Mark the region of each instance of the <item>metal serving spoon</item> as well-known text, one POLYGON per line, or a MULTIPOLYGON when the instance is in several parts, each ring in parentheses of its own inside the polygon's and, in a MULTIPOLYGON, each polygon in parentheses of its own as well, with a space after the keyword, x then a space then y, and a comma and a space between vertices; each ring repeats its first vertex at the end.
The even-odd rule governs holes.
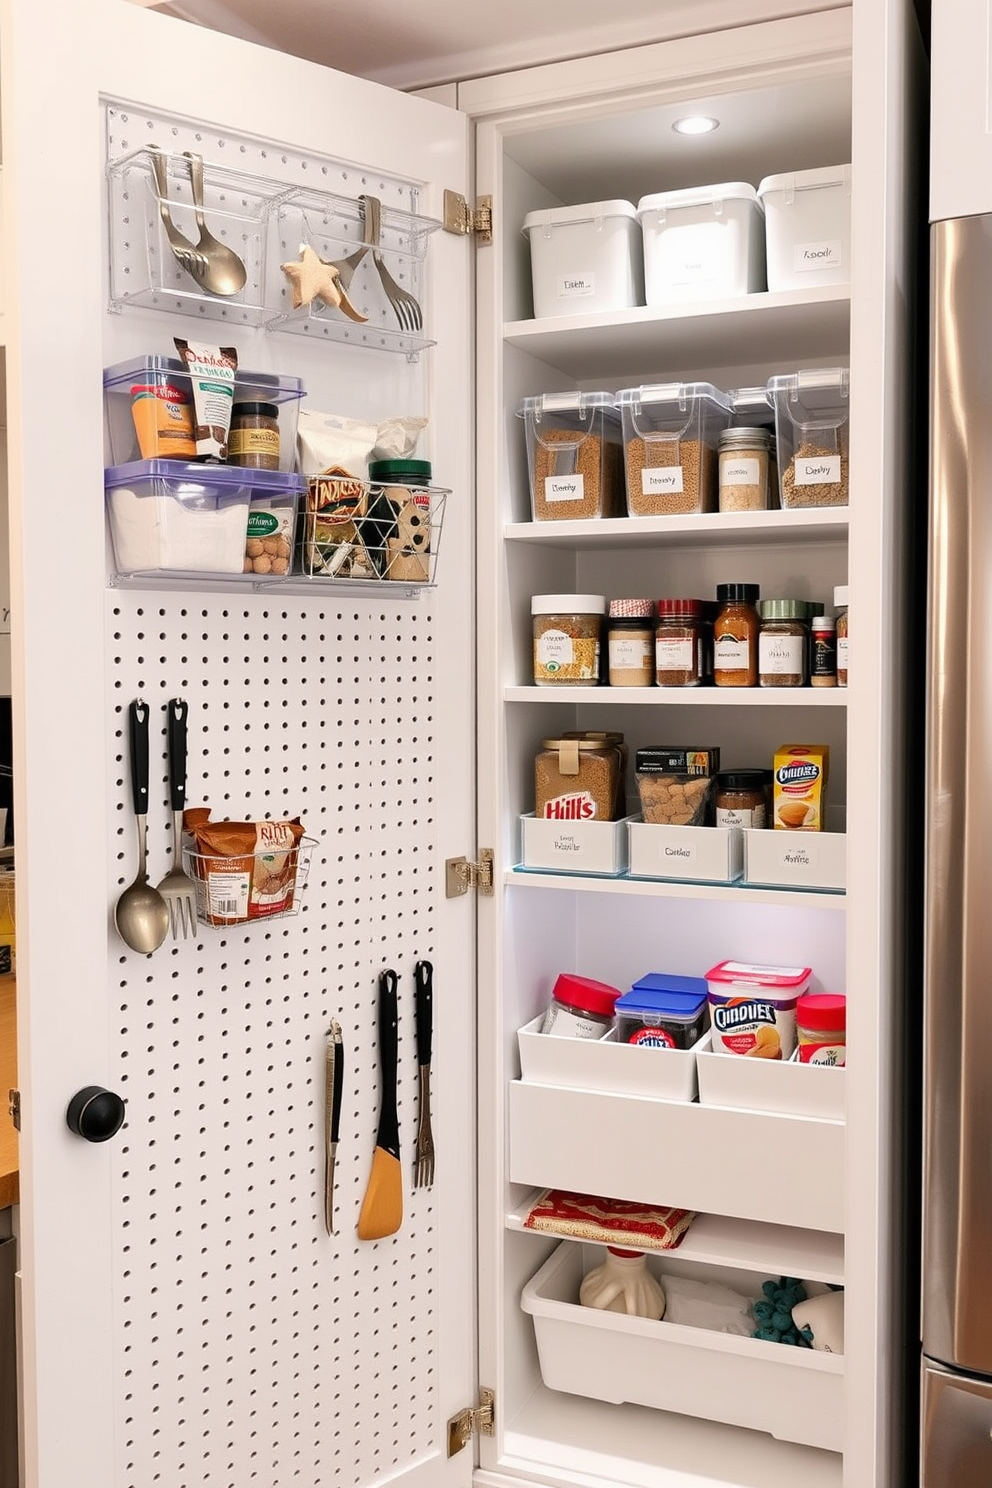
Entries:
POLYGON ((200 237, 195 249, 204 261, 205 267, 191 267, 189 271, 202 288, 213 294, 226 297, 238 294, 246 283, 247 273, 244 263, 234 250, 214 237, 206 227, 204 216, 204 177, 202 157, 191 152, 183 152, 189 168, 194 208, 200 237))
POLYGON ((137 823, 138 867, 134 881, 123 891, 116 904, 114 914, 116 928, 123 941, 133 950, 148 954, 158 949, 165 940, 170 924, 169 907, 160 892, 148 883, 146 867, 146 846, 149 762, 149 709, 146 703, 134 700, 129 709, 130 765, 133 805, 137 823))

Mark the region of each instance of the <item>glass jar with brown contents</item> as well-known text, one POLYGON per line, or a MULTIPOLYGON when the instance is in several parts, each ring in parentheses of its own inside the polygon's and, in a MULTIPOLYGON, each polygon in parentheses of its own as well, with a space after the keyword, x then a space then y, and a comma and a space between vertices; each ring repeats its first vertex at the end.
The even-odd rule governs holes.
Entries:
POLYGON ((617 599, 609 601, 608 639, 608 684, 615 687, 636 686, 652 686, 655 680, 654 665, 655 603, 649 599, 617 599))
POLYGON ((606 601, 605 596, 583 595, 539 595, 532 598, 533 652, 534 683, 540 686, 567 686, 598 685, 600 678, 600 640, 606 601))
POLYGON ((655 680, 660 687, 696 687, 702 685, 704 678, 704 634, 703 603, 694 599, 663 599, 658 602, 659 619, 655 635, 655 680))
POLYGON ((277 406, 267 402, 252 401, 233 404, 228 447, 228 464, 262 470, 278 470, 280 466, 280 437, 277 406))
POLYGON ((732 583, 717 585, 717 600, 720 606, 714 625, 714 681, 717 686, 755 687, 759 684, 758 647, 760 623, 756 607, 760 591, 757 584, 732 583))
POLYGON ((800 600, 767 600, 760 603, 761 626, 759 638, 759 685, 763 687, 803 687, 808 680, 807 663, 809 636, 807 624, 807 603, 800 600))
POLYGON ((623 748, 604 739, 572 738, 542 739, 540 752, 535 757, 535 815, 540 819, 562 821, 615 820, 623 815, 623 769, 626 756, 623 748))
POLYGON ((847 687, 848 683, 848 585, 834 587, 834 606, 838 612, 836 618, 836 682, 838 687, 847 687))
POLYGON ((722 771, 717 774, 715 803, 716 811, 716 826, 721 827, 765 828, 769 823, 768 794, 772 780, 772 771, 765 769, 744 769, 735 771, 722 771))

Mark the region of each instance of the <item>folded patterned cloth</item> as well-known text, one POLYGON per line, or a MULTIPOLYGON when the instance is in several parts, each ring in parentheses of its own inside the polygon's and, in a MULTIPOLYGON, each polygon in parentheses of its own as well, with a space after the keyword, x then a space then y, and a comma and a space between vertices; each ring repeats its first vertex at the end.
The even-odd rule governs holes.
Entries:
POLYGON ((532 1206, 524 1222, 525 1228, 596 1242, 626 1246, 644 1250, 671 1250, 677 1248, 696 1214, 679 1208, 651 1206, 551 1189, 543 1192, 532 1206))

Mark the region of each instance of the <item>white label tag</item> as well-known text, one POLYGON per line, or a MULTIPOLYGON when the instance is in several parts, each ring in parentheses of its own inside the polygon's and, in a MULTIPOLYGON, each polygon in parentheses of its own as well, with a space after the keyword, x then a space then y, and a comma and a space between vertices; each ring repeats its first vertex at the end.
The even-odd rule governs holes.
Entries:
POLYGON ((560 276, 557 281, 557 297, 566 299, 593 296, 595 292, 595 276, 593 272, 579 272, 560 276))
POLYGON ((839 484, 841 480, 841 455, 824 455, 813 458, 802 458, 797 456, 794 460, 794 485, 801 486, 819 484, 839 484))
POLYGON ((775 675, 802 675, 803 665, 804 639, 798 637, 762 633, 759 637, 759 670, 762 674, 775 675))
POLYGON ((692 672, 694 664, 694 649, 692 639, 677 639, 657 638, 656 643, 656 667, 659 672, 692 672))
POLYGON ((819 859, 818 846, 812 840, 815 834, 806 834, 811 840, 807 843, 805 836, 802 842, 797 839, 791 842, 782 855, 782 867, 793 870, 800 882, 806 872, 817 868, 819 859))
POLYGON ((749 645, 748 640, 726 636, 718 638, 714 647, 714 671, 732 671, 747 670, 749 662, 749 645))
POLYGON ((544 668, 553 672, 564 666, 570 666, 574 660, 574 650, 572 640, 566 633, 555 630, 547 630, 537 641, 536 649, 538 662, 544 668))
POLYGON ((698 848, 694 842, 667 842, 662 847, 661 856, 663 863, 670 868, 680 865, 689 866, 695 864, 698 856, 698 848))
POLYGON ((548 503, 583 500, 584 494, 584 477, 581 473, 568 476, 549 476, 544 479, 544 499, 548 503))
POLYGON ((609 665, 611 670, 641 670, 650 666, 652 645, 650 640, 642 640, 619 637, 609 639, 609 665))
POLYGON ((676 287, 713 281, 726 269, 726 239, 725 224, 715 221, 676 227, 667 224, 657 243, 657 273, 662 282, 676 287))
POLYGON ((794 271, 800 272, 826 268, 841 268, 843 263, 842 244, 840 240, 829 240, 809 243, 796 244, 794 251, 794 271))
POLYGON ((765 827, 766 813, 764 805, 751 808, 716 808, 716 827, 739 827, 749 829, 759 829, 765 827))
POLYGON ((641 472, 642 494, 648 495, 683 493, 683 469, 680 464, 666 467, 654 468, 644 467, 641 472))
POLYGON ((746 457, 732 460, 725 457, 720 463, 719 478, 720 485, 724 487, 735 486, 750 486, 757 485, 759 481, 759 462, 757 458, 746 457))

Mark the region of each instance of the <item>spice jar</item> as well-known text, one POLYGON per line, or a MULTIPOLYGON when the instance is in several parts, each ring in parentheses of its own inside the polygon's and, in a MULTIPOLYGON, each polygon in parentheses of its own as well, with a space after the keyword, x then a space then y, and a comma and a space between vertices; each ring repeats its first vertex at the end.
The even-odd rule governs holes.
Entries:
POLYGON ((542 740, 540 751, 535 758, 535 815, 539 818, 562 821, 615 820, 623 816, 625 802, 624 781, 626 753, 620 741, 623 735, 606 735, 599 738, 566 737, 542 740))
POLYGON ((532 597, 534 683, 540 686, 597 685, 600 679, 600 636, 606 608, 606 597, 591 595, 538 595, 532 597))
POLYGON ((814 617, 811 622, 811 642, 810 675, 811 685, 815 687, 833 687, 837 685, 835 628, 834 619, 821 614, 814 617))
POLYGON ((744 769, 735 771, 720 771, 716 778, 716 824, 719 828, 732 826, 753 829, 766 828, 769 819, 768 804, 769 791, 772 781, 772 771, 765 769, 744 769))
POLYGON ((760 605, 761 625, 759 637, 759 685, 763 687, 799 687, 807 683, 807 658, 809 637, 805 600, 763 600, 760 605))
POLYGON ((717 686, 753 687, 758 685, 758 643, 760 623, 756 607, 760 591, 758 585, 733 583, 717 585, 717 601, 721 605, 714 624, 714 681, 717 686))
POLYGON ((612 1028, 614 1021, 614 1005, 621 990, 591 979, 571 974, 559 974, 552 990, 551 1001, 541 1026, 541 1034, 599 1040, 612 1028))
POLYGON ((702 685, 704 678, 705 655, 704 634, 704 607, 701 601, 691 599, 663 599, 658 602, 658 621, 655 637, 655 676, 658 687, 694 687, 702 685))
POLYGON ((608 678, 610 686, 651 686, 654 682, 655 603, 649 599, 616 599, 609 602, 608 645, 608 678))
POLYGON ((264 470, 280 470, 280 440, 277 405, 269 403, 252 401, 233 404, 228 443, 228 463, 241 467, 264 470))
POLYGON ((836 619, 836 682, 838 687, 848 687, 848 585, 834 587, 834 605, 838 612, 836 619))
POLYGON ((731 427, 721 432, 718 443, 718 471, 719 511, 732 512, 769 509, 770 501, 770 464, 772 438, 768 430, 754 427, 731 427))
POLYGON ((846 997, 840 994, 804 994, 798 998, 796 1012, 800 1062, 843 1067, 846 1061, 846 997))

